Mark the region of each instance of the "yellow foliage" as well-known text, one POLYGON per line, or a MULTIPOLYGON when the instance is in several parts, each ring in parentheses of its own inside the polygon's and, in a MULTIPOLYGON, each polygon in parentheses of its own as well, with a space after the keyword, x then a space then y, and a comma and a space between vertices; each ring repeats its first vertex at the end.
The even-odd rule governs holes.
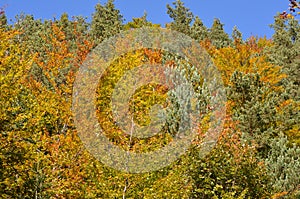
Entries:
POLYGON ((208 51, 212 58, 214 63, 220 71, 222 75, 223 81, 225 85, 229 85, 230 81, 231 75, 236 71, 242 72, 247 74, 250 73, 258 73, 260 76, 262 81, 270 83, 272 85, 274 85, 280 81, 286 75, 281 73, 281 67, 273 65, 268 61, 266 56, 263 52, 263 48, 267 46, 272 46, 271 41, 262 38, 258 40, 254 38, 250 38, 249 41, 244 44, 242 43, 237 43, 234 47, 230 46, 218 49, 206 43, 202 44, 208 51))

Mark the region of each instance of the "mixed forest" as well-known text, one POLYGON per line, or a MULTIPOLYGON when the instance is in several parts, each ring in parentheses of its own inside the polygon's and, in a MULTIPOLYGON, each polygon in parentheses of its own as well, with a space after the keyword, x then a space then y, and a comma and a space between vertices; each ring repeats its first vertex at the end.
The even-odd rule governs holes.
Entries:
MULTIPOLYGON (((206 27, 200 17, 196 16, 179 0, 165 8, 172 21, 163 27, 180 32, 194 39, 205 49, 220 72, 226 92, 226 109, 224 125, 216 144, 209 154, 200 158, 201 136, 193 142, 188 151, 177 160, 168 166, 156 171, 136 174, 119 171, 109 167, 99 161, 86 150, 77 133, 72 112, 72 99, 73 85, 78 70, 90 52, 104 40, 126 30, 144 27, 162 27, 147 20, 147 15, 132 19, 125 23, 122 13, 116 8, 113 0, 109 0, 104 4, 97 4, 90 21, 81 16, 70 16, 66 13, 57 18, 50 20, 35 19, 32 15, 19 14, 11 24, 5 13, 5 8, 0 10, 0 198, 150 198, 223 198, 227 199, 266 198, 281 198, 300 199, 300 134, 299 123, 300 45, 299 2, 292 1, 288 12, 274 14, 274 22, 270 26, 274 31, 272 38, 251 37, 244 40, 241 32, 235 27, 231 34, 225 33, 221 19, 215 19, 211 27, 206 27)), ((126 150, 144 152, 154 150, 171 141, 174 129, 166 129, 162 134, 146 139, 129 139, 114 122, 109 99, 114 85, 126 70, 147 63, 162 63, 165 59, 166 53, 156 49, 141 49, 126 54, 115 60, 97 90, 97 115, 99 123, 105 130, 106 136, 116 145, 126 150)), ((137 90, 131 102, 136 119, 145 123, 149 122, 149 107, 156 103, 162 103, 166 97, 166 89, 158 85, 149 85, 137 90)), ((210 126, 209 116, 212 108, 204 105, 205 114, 199 121, 201 132, 205 132, 210 126)), ((181 61, 170 61, 169 65, 181 65, 181 61)), ((201 76, 198 81, 201 88, 201 76)))

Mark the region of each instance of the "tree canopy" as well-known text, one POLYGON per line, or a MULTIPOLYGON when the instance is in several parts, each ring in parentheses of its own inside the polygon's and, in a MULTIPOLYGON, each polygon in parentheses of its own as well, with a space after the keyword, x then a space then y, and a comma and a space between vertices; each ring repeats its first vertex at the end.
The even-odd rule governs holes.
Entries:
MULTIPOLYGON (((240 31, 235 27, 230 35, 224 31, 221 19, 215 19, 211 27, 206 27, 200 17, 195 15, 185 6, 183 1, 177 0, 170 5, 166 5, 166 12, 171 20, 166 29, 182 33, 193 39, 205 50, 220 73, 226 93, 226 107, 224 124, 214 148, 204 157, 200 156, 203 135, 213 124, 211 120, 214 107, 209 106, 209 101, 214 95, 207 90, 204 77, 193 75, 195 69, 188 60, 161 49, 139 49, 122 55, 114 59, 97 84, 96 116, 106 136, 113 144, 131 152, 147 152, 155 150, 170 143, 179 130, 177 123, 167 123, 157 135, 147 138, 135 138, 124 133, 114 118, 111 100, 115 87, 127 71, 143 65, 160 65, 181 69, 183 75, 192 82, 193 88, 200 96, 196 104, 203 109, 197 122, 199 132, 188 150, 173 163, 157 171, 136 174, 123 172, 110 167, 99 161, 86 149, 79 136, 74 121, 72 106, 74 82, 79 69, 91 52, 103 41, 121 32, 143 27, 161 28, 161 24, 155 24, 148 20, 146 13, 125 23, 121 11, 116 8, 113 0, 109 0, 106 4, 97 4, 89 22, 83 17, 75 16, 71 20, 67 12, 57 19, 45 20, 36 19, 33 15, 17 15, 14 23, 8 23, 4 8, 0 10, 0 198, 229 198, 300 198, 300 145, 299 112, 300 108, 299 87, 300 47, 299 2, 290 0, 289 10, 276 15, 272 26, 274 33, 272 39, 251 37, 244 40, 240 31)), ((173 101, 168 99, 168 89, 160 84, 150 83, 136 89, 130 99, 128 111, 133 115, 133 121, 142 126, 151 123, 152 107, 157 103, 162 110, 173 101)), ((168 112, 167 117, 177 121, 183 113, 178 104, 186 102, 179 99, 174 112, 168 112)), ((182 89, 183 95, 188 96, 187 91, 182 89)), ((145 78, 149 78, 149 74, 144 74, 145 78)))

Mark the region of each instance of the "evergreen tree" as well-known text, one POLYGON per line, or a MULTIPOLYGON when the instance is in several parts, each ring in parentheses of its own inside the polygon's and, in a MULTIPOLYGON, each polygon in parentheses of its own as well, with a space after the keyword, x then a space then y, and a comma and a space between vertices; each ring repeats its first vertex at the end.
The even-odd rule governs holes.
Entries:
POLYGON ((7 18, 5 14, 5 12, 3 8, 0 8, 0 28, 7 28, 7 24, 8 26, 7 22, 7 18))
POLYGON ((208 30, 206 26, 205 27, 201 19, 197 16, 196 15, 195 20, 191 28, 191 37, 196 40, 198 41, 202 41, 203 40, 208 39, 208 30))
POLYGON ((238 42, 239 43, 243 41, 242 34, 238 29, 236 26, 234 26, 231 37, 232 37, 233 41, 238 42))
POLYGON ((106 38, 113 36, 121 31, 122 28, 123 18, 118 9, 116 9, 114 4, 114 0, 108 0, 108 1, 105 5, 97 4, 95 8, 95 12, 93 13, 90 32, 92 39, 95 43, 95 45, 99 44, 100 43, 106 38))
POLYGON ((126 30, 134 28, 140 28, 145 26, 154 27, 160 27, 160 25, 158 24, 154 24, 152 23, 147 20, 147 13, 143 13, 145 14, 141 17, 137 18, 132 18, 132 21, 127 23, 128 24, 125 24, 123 28, 126 30))
POLYGON ((255 140, 259 153, 260 157, 266 157, 267 154, 270 147, 269 144, 269 140, 274 137, 278 135, 280 131, 284 128, 279 122, 280 121, 280 117, 276 109, 280 102, 281 98, 279 94, 272 90, 268 84, 261 82, 259 74, 246 74, 239 72, 235 72, 232 76, 230 86, 228 89, 228 99, 234 102, 233 111, 233 116, 234 120, 238 122, 238 126, 243 134, 244 139, 250 141, 255 140))
POLYGON ((285 129, 284 133, 290 137, 288 138, 300 145, 300 133, 299 135, 300 127, 299 123, 300 119, 299 111, 300 97, 300 34, 300 28, 299 21, 293 18, 282 18, 279 16, 275 16, 275 22, 271 26, 275 31, 273 37, 273 41, 274 45, 270 47, 267 51, 270 61, 271 62, 282 67, 283 72, 288 76, 280 82, 283 87, 284 87, 285 99, 290 102, 285 106, 285 110, 283 112, 283 117, 282 121, 285 125, 290 127, 289 129, 285 129))
POLYGON ((214 19, 214 21, 209 33, 210 39, 215 47, 220 48, 228 46, 231 44, 231 41, 228 34, 226 33, 225 32, 223 28, 224 24, 221 23, 219 19, 214 19))
POLYGON ((272 186, 275 193, 283 193, 288 194, 289 198, 295 198, 300 197, 300 174, 299 176, 300 170, 300 148, 295 146, 289 147, 289 142, 286 136, 281 134, 279 137, 271 140, 271 149, 265 162, 268 170, 268 175, 270 175, 272 182, 272 186))
POLYGON ((288 76, 285 82, 282 82, 288 87, 286 87, 289 91, 293 98, 297 98, 299 101, 300 87, 300 77, 299 73, 300 67, 300 28, 299 21, 295 19, 283 19, 279 16, 275 16, 275 23, 270 26, 276 31, 273 36, 274 46, 271 47, 270 52, 270 61, 274 63, 283 67, 283 70, 288 76))
POLYGON ((73 31, 73 25, 72 21, 69 20, 69 17, 67 13, 63 13, 60 18, 59 20, 55 20, 54 22, 59 26, 64 33, 67 40, 72 40, 74 36, 73 31))
POLYGON ((188 35, 191 33, 190 26, 194 18, 194 16, 190 9, 185 7, 183 2, 180 0, 176 0, 178 1, 171 3, 175 6, 173 7, 175 8, 171 7, 168 3, 167 8, 167 13, 172 20, 173 18, 173 20, 169 25, 170 29, 178 31, 188 35))

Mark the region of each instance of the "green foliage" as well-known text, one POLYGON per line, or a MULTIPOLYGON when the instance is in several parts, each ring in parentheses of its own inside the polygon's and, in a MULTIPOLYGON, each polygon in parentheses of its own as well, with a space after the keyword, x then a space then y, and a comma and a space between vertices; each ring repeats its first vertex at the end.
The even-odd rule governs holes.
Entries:
POLYGON ((300 90, 299 82, 300 78, 299 74, 300 66, 300 28, 299 21, 293 18, 289 19, 283 19, 279 16, 275 16, 275 22, 271 26, 275 31, 274 36, 273 34, 274 45, 267 49, 268 56, 270 61, 274 63, 283 67, 282 71, 288 75, 281 81, 281 85, 284 86, 285 92, 285 99, 288 101, 285 105, 286 110, 282 113, 284 116, 286 125, 290 126, 292 130, 287 129, 284 131, 286 135, 289 135, 289 139, 299 144, 300 142, 300 137, 299 133, 300 129, 299 120, 300 120, 299 116, 300 100, 299 96, 300 90))
POLYGON ((266 170, 262 163, 256 157, 256 149, 242 140, 242 134, 235 130, 235 125, 232 120, 228 117, 223 131, 216 146, 209 155, 203 158, 199 154, 197 145, 189 155, 189 164, 188 169, 193 181, 193 197, 198 198, 224 198, 222 197, 231 198, 264 198, 269 196, 270 192, 270 188, 268 184, 268 178, 266 170))
POLYGON ((290 198, 296 198, 296 195, 300 196, 300 175, 299 177, 300 169, 300 148, 295 146, 289 147, 289 145, 287 137, 281 134, 278 138, 272 139, 270 145, 271 149, 265 161, 268 173, 272 180, 272 186, 275 192, 279 193, 286 192, 290 198))
POLYGON ((280 98, 276 92, 270 90, 269 86, 261 81, 258 74, 244 74, 240 72, 235 72, 232 76, 231 83, 233 84, 229 88, 229 99, 233 101, 234 105, 233 106, 234 119, 238 122, 239 129, 243 132, 247 140, 255 139, 258 145, 258 147, 261 156, 265 157, 269 146, 269 141, 272 137, 277 136, 282 127, 278 125, 279 115, 276 108, 279 104, 280 98))
MULTIPOLYGON (((272 26, 275 31, 272 40, 250 38, 243 42, 242 33, 235 27, 230 40, 219 19, 215 19, 210 29, 179 0, 175 1, 172 6, 167 5, 167 13, 173 21, 166 27, 188 35, 199 42, 208 52, 222 75, 223 82, 228 91, 226 117, 224 128, 214 149, 205 158, 200 154, 203 134, 211 126, 209 101, 211 97, 201 76, 194 76, 193 67, 185 60, 158 49, 140 49, 123 55, 113 61, 100 80, 98 86, 96 103, 98 120, 106 135, 114 144, 126 150, 138 152, 145 152, 157 149, 171 142, 178 129, 179 117, 187 113, 178 106, 186 101, 173 98, 166 87, 153 83, 137 88, 130 99, 128 111, 132 114, 135 122, 144 126, 151 122, 151 106, 158 104, 163 108, 167 108, 170 99, 175 105, 167 114, 167 123, 158 135, 147 138, 131 138, 123 133, 113 118, 111 101, 112 91, 122 76, 129 70, 144 64, 163 64, 167 67, 176 67, 193 83, 193 87, 198 93, 198 104, 201 109, 199 136, 194 140, 190 149, 176 161, 167 167, 157 171, 141 174, 130 174, 117 171, 104 165, 92 157, 84 147, 79 138, 72 119, 72 89, 76 71, 92 48, 107 38, 113 36, 121 31, 146 26, 161 27, 147 20, 146 14, 125 24, 119 10, 115 8, 114 1, 110 0, 104 5, 97 4, 90 24, 84 17, 76 16, 70 19, 66 12, 58 19, 42 21, 31 15, 18 15, 13 25, 8 25, 4 10, 0 8, 0 163, 0 198, 229 198, 299 198, 300 174, 299 156, 300 158, 299 103, 300 30, 299 21, 294 17, 276 16, 272 26)), ((189 94, 188 90, 177 90, 188 98, 189 94)))
POLYGON ((192 26, 191 27, 191 37, 196 40, 198 41, 202 41, 203 40, 208 39, 208 30, 204 25, 201 19, 197 16, 196 15, 195 20, 192 26))
POLYGON ((97 4, 95 7, 95 12, 93 13, 91 25, 91 30, 90 32, 91 38, 95 43, 96 46, 98 44, 106 38, 113 36, 121 31, 122 27, 123 18, 119 10, 115 8, 114 1, 112 0, 108 0, 106 4, 105 5, 97 4))
POLYGON ((231 44, 231 41, 228 34, 226 33, 225 32, 223 28, 224 24, 221 23, 219 19, 214 19, 214 21, 212 27, 210 29, 209 37, 212 42, 212 44, 218 48, 220 48, 228 46, 231 44))
POLYGON ((235 25, 232 32, 232 39, 237 42, 242 42, 243 41, 242 34, 235 25))
POLYGON ((174 8, 172 8, 168 3, 167 8, 167 13, 173 21, 169 24, 169 27, 170 29, 178 31, 188 35, 190 35, 190 26, 194 18, 194 16, 192 12, 190 12, 190 9, 185 7, 183 2, 180 0, 176 0, 178 1, 173 2, 174 8))
POLYGON ((0 28, 3 29, 7 28, 8 24, 7 23, 7 18, 5 14, 4 8, 0 8, 0 28))
POLYGON ((283 19, 276 15, 275 19, 275 23, 270 26, 276 31, 273 36, 274 46, 270 50, 270 60, 277 65, 283 66, 284 72, 288 74, 287 80, 293 84, 297 86, 295 95, 297 94, 299 99, 299 84, 300 56, 300 28, 299 21, 295 19, 283 19))
POLYGON ((126 30, 134 28, 140 28, 145 26, 154 27, 160 27, 160 25, 158 24, 153 24, 147 20, 147 15, 145 12, 144 15, 142 17, 138 18, 133 18, 131 22, 128 22, 128 23, 124 25, 123 29, 126 30))

